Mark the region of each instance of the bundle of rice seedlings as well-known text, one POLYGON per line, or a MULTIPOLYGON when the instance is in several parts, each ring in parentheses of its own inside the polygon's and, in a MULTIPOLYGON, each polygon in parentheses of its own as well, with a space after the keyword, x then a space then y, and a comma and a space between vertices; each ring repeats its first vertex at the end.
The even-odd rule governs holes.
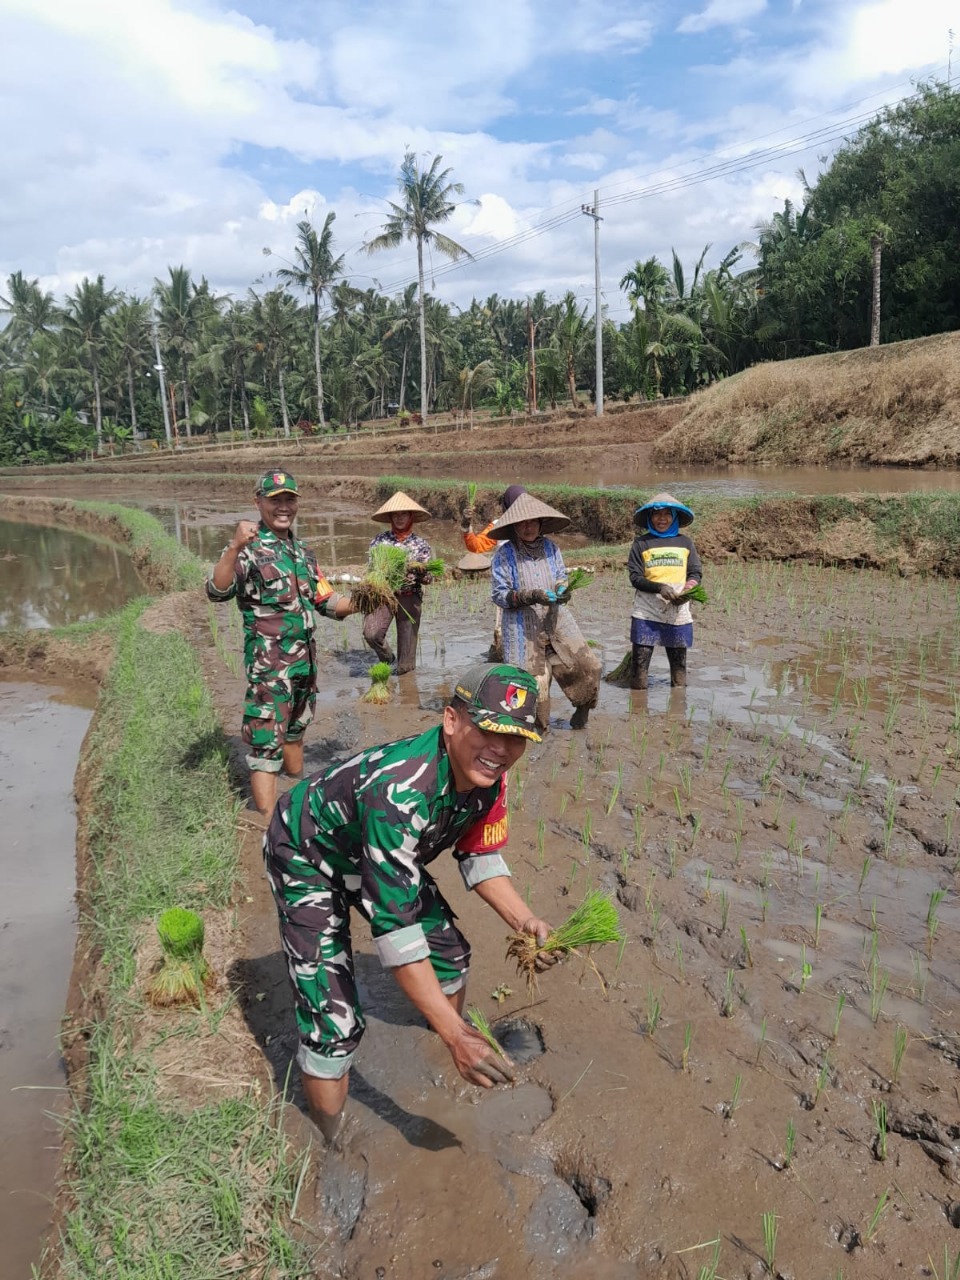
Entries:
POLYGON ((467 507, 473 509, 475 506, 478 489, 477 483, 473 482, 468 482, 466 487, 467 497, 467 507))
POLYGON ((686 592, 679 597, 679 602, 693 601, 704 604, 708 603, 708 597, 706 592, 701 584, 697 584, 694 588, 686 592))
POLYGON ((199 1006, 203 989, 210 979, 210 970, 203 957, 204 925, 202 918, 192 911, 177 907, 163 911, 157 922, 157 929, 164 955, 162 967, 153 978, 148 989, 147 997, 151 1004, 162 1007, 185 1004, 199 1006))
POLYGON ((468 1011, 468 1019, 476 1031, 481 1035, 500 1057, 506 1056, 502 1047, 493 1034, 490 1024, 486 1016, 479 1007, 473 1006, 468 1011))
POLYGON ((627 651, 620 663, 603 677, 604 682, 615 683, 625 681, 629 679, 631 670, 632 649, 627 651))
POLYGON ((593 581, 594 575, 593 571, 581 567, 572 569, 568 576, 567 585, 566 589, 572 591, 588 585, 593 581))
POLYGON ((368 616, 385 603, 395 614, 397 607, 396 594, 402 586, 407 573, 407 557, 402 548, 381 544, 371 550, 368 572, 351 594, 351 599, 358 612, 368 616))
POLYGON ((446 566, 444 560, 438 557, 430 560, 425 563, 419 562, 424 574, 427 574, 436 579, 443 577, 446 571, 446 566))
POLYGON ((362 701, 378 704, 384 704, 390 701, 391 694, 387 683, 392 672, 391 664, 384 662, 377 662, 370 667, 368 673, 371 680, 370 688, 362 696, 362 701))
POLYGON ((506 955, 516 961, 518 973, 525 974, 530 990, 536 988, 536 960, 539 952, 577 952, 582 948, 588 948, 606 943, 622 941, 623 936, 617 911, 610 895, 591 889, 580 905, 562 926, 552 932, 541 945, 531 934, 517 933, 510 939, 506 955))

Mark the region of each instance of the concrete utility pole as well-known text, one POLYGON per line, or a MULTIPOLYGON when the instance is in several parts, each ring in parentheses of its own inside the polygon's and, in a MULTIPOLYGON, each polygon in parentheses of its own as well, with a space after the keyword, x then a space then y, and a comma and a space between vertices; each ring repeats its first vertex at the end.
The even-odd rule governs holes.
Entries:
POLYGON ((156 359, 155 369, 158 376, 161 403, 163 410, 164 425, 167 447, 171 449, 173 444, 169 409, 166 397, 165 374, 160 350, 158 328, 155 320, 152 329, 156 359))
POLYGON ((595 188, 593 205, 582 204, 581 213, 593 219, 595 230, 595 290, 596 300, 595 307, 596 351, 595 356, 596 366, 595 379, 596 383, 595 410, 597 418, 603 414, 603 372, 602 366, 603 356, 600 255, 600 223, 602 219, 599 213, 599 190, 595 188))

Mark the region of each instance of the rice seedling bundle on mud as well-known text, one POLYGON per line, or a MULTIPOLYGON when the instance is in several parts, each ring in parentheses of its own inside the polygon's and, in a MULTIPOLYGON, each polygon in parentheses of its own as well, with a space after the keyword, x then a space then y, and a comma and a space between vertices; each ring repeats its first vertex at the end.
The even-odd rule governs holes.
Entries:
POLYGON ((407 557, 402 548, 379 544, 371 550, 368 572, 351 594, 352 602, 360 613, 369 615, 385 604, 395 613, 398 607, 397 593, 402 586, 407 573, 407 557))
POLYGON ((151 981, 147 994, 150 1003, 161 1007, 188 1004, 199 1006, 203 989, 209 983, 211 976, 209 967, 203 957, 204 925, 202 918, 192 911, 176 907, 162 912, 157 921, 157 929, 163 952, 163 964, 151 981))
POLYGON ((619 917, 611 896, 592 889, 565 923, 551 933, 541 945, 531 934, 517 933, 510 938, 506 955, 516 961, 518 973, 526 975, 529 990, 536 987, 537 958, 540 953, 578 952, 582 949, 624 940, 619 917))
POLYGON ((363 695, 361 701, 382 705, 389 702, 391 697, 388 682, 393 669, 388 662, 377 662, 370 667, 368 673, 371 680, 370 688, 363 695))

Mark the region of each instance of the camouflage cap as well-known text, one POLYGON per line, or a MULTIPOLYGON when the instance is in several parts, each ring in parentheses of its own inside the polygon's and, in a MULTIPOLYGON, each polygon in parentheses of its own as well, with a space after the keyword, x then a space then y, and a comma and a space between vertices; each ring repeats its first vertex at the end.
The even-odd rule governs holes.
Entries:
POLYGON ((520 735, 535 742, 543 740, 535 727, 535 716, 537 701, 537 682, 534 676, 519 668, 508 664, 481 664, 473 667, 457 682, 453 698, 464 705, 470 718, 476 726, 484 731, 520 735))
POLYGON ((289 473, 281 470, 265 472, 259 479, 255 492, 257 497, 270 497, 283 492, 298 495, 298 488, 294 477, 289 473))

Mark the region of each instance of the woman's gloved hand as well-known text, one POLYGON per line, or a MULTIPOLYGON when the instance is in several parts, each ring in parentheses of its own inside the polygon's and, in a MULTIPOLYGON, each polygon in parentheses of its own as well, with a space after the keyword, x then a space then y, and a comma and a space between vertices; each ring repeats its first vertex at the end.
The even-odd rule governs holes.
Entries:
POLYGON ((461 532, 465 533, 470 532, 475 515, 475 511, 473 507, 469 506, 461 512, 460 527, 461 532))
POLYGON ((555 602, 557 597, 555 592, 549 592, 539 589, 525 589, 512 592, 514 607, 520 607, 534 605, 549 605, 555 602))

